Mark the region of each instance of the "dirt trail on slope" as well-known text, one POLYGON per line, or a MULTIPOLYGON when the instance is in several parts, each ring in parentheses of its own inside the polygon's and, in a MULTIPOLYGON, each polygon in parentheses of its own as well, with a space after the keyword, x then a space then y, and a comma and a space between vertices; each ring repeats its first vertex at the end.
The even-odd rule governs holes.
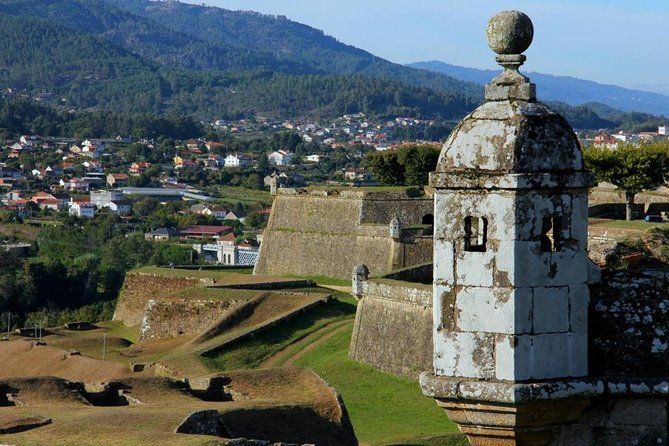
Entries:
POLYGON ((320 329, 297 341, 290 344, 269 358, 262 364, 261 368, 271 368, 283 360, 289 358, 280 367, 291 367, 299 359, 309 352, 321 345, 335 335, 351 328, 354 320, 351 319, 340 321, 336 321, 326 325, 320 329), (307 346, 296 351, 292 351, 292 347, 306 342, 307 346), (327 331, 332 329, 326 335, 321 335, 323 331, 327 331))

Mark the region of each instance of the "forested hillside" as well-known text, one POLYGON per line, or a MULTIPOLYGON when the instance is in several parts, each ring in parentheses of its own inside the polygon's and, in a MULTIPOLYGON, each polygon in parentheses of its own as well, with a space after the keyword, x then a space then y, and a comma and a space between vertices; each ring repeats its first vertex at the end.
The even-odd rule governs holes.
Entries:
POLYGON ((125 10, 152 20, 164 26, 215 45, 225 44, 252 51, 270 52, 276 59, 293 62, 316 72, 342 75, 355 74, 399 80, 404 83, 462 94, 473 104, 482 101, 483 91, 481 87, 471 82, 464 82, 443 74, 419 70, 392 63, 361 49, 344 44, 316 29, 290 20, 282 16, 265 15, 248 11, 235 11, 171 1, 127 0, 104 0, 109 3, 125 10))
MULTIPOLYGON (((377 57, 365 51, 342 43, 318 30, 285 18, 188 4, 174 1, 121 0, 5 0, 0 3, 0 87, 9 100, 18 96, 37 97, 48 105, 63 111, 97 110, 125 114, 170 115, 189 115, 197 120, 232 119, 261 115, 285 118, 300 117, 328 117, 357 112, 390 117, 400 115, 458 120, 482 101, 482 87, 474 83, 460 81, 443 74, 401 66, 377 57)), ((604 110, 596 103, 575 107, 560 103, 553 104, 577 128, 602 128, 647 129, 663 121, 651 115, 604 110)), ((52 126, 69 130, 73 126, 59 118, 52 126)), ((46 127, 44 122, 32 126, 46 127)))
POLYGON ((425 88, 409 86, 396 81, 355 76, 295 75, 280 74, 270 70, 238 71, 188 70, 161 66, 143 59, 96 36, 74 31, 41 19, 25 18, 19 21, 8 15, 0 14, 0 85, 15 91, 25 90, 32 95, 46 93, 54 105, 70 108, 93 108, 122 112, 183 113, 201 117, 239 117, 259 113, 286 117, 306 115, 327 116, 359 112, 382 114, 432 115, 446 117, 461 117, 468 109, 465 98, 458 93, 436 92, 425 88))

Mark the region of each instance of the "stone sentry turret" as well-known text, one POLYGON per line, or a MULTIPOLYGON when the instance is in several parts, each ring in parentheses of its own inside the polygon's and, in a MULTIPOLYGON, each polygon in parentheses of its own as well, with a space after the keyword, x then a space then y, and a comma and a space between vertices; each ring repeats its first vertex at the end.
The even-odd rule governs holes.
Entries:
POLYGON ((602 392, 603 382, 584 378, 588 375, 588 306, 589 302, 587 241, 588 189, 593 180, 585 170, 577 138, 565 119, 536 100, 535 86, 517 70, 527 58, 522 54, 533 42, 533 24, 525 14, 508 10, 491 18, 486 31, 488 42, 504 71, 485 88, 486 102, 460 123, 445 143, 430 182, 435 190, 433 339, 434 343, 434 371, 420 376, 424 394, 434 397, 475 445, 551 445, 560 425, 578 419, 590 396, 602 392))

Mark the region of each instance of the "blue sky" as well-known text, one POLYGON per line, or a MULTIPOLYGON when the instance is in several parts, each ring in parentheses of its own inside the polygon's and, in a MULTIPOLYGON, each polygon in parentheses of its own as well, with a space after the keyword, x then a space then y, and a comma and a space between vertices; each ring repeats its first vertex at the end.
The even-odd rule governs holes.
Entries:
POLYGON ((518 9, 532 17, 535 28, 535 41, 527 53, 528 61, 523 69, 551 74, 573 76, 598 82, 669 93, 669 31, 669 11, 666 1, 654 0, 514 0, 504 1, 482 0, 418 0, 411 2, 404 0, 187 0, 191 3, 199 3, 231 9, 251 10, 269 14, 284 15, 291 19, 317 28, 345 43, 353 45, 397 63, 431 60, 440 60, 458 65, 480 68, 495 68, 494 56, 488 48, 484 36, 485 25, 491 16, 502 9, 518 9))

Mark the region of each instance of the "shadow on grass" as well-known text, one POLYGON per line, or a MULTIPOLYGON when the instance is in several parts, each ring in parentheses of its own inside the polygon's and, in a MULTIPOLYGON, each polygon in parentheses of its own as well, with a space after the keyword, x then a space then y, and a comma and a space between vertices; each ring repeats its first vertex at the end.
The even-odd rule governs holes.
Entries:
POLYGON ((252 338, 246 338, 209 351, 203 355, 204 362, 211 370, 228 370, 257 368, 268 358, 289 345, 305 337, 332 322, 353 317, 356 311, 356 306, 351 302, 333 298, 328 303, 318 306, 279 325, 256 335, 252 338))

